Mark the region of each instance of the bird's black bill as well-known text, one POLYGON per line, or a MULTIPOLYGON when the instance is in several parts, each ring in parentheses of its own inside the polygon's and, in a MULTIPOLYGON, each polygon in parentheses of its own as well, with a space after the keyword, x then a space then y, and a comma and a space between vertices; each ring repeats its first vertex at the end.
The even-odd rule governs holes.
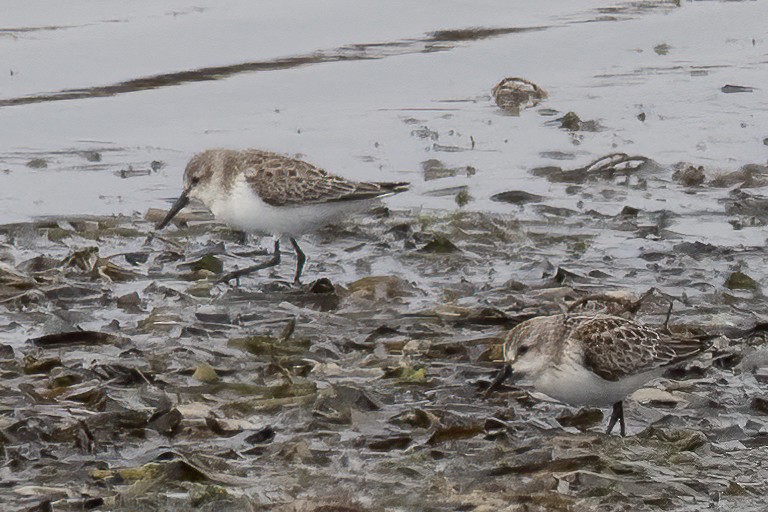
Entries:
POLYGON ((188 204, 190 200, 187 191, 184 191, 181 195, 175 202, 163 220, 156 225, 156 229, 159 230, 163 229, 172 219, 174 216, 188 204))
POLYGON ((512 366, 506 362, 504 366, 496 376, 487 389, 483 395, 483 398, 487 398, 501 386, 505 380, 512 378, 513 374, 512 366))

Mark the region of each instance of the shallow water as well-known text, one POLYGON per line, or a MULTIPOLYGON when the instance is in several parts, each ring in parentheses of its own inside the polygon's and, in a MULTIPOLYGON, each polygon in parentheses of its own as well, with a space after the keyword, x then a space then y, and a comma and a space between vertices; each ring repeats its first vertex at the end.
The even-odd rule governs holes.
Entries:
POLYGON ((0 166, 7 170, 0 205, 0 220, 11 222, 42 215, 100 214, 142 212, 178 192, 183 166, 192 153, 208 147, 256 147, 303 156, 326 169, 357 179, 405 179, 415 182, 415 193, 394 198, 395 207, 453 208, 452 197, 436 198, 426 192, 466 184, 474 200, 468 209, 509 211, 487 199, 499 190, 520 188, 562 200, 562 190, 527 174, 532 167, 565 163, 582 165, 613 150, 645 155, 667 165, 688 160, 718 173, 766 159, 765 91, 761 86, 767 61, 764 2, 684 2, 680 8, 668 3, 556 2, 534 6, 527 2, 386 3, 336 2, 320 7, 300 2, 271 3, 233 2, 196 5, 178 2, 52 4, 43 12, 22 2, 11 2, 0 27, 0 60, 7 65, 0 75, 0 120, 5 128, 0 145, 0 166), (518 117, 503 115, 489 99, 490 88, 503 76, 524 76, 548 90, 550 100, 518 117), (598 120, 605 129, 596 133, 570 133, 547 126, 546 109, 575 112, 584 120, 598 120), (425 184, 419 163, 439 158, 450 167, 471 165, 478 173, 425 184), (124 179, 120 170, 147 170, 153 159, 168 164, 159 171, 124 179), (726 83, 758 87, 753 93, 725 94, 719 91, 726 83), (474 40, 461 30, 470 28, 501 29, 474 40), (89 162, 77 151, 98 151, 102 161, 89 162), (48 160, 45 170, 25 166, 34 157, 48 160))
MULTIPOLYGON (((567 510, 762 508, 765 494, 765 318, 765 252, 768 170, 759 165, 738 174, 743 164, 766 164, 767 2, 463 2, 233 2, 131 2, 5 3, 0 29, 0 216, 0 440, 5 456, 0 467, 0 504, 13 511, 53 502, 57 510, 148 508, 222 510, 409 510, 567 510), (676 298, 672 322, 720 334, 715 354, 627 401, 630 438, 605 437, 595 411, 577 411, 510 387, 486 401, 479 395, 496 370, 502 329, 534 314, 558 313, 564 301, 607 291, 642 293, 653 285, 676 298), (281 267, 244 279, 240 289, 213 282, 221 271, 251 263, 250 249, 227 229, 187 215, 188 225, 154 234, 152 224, 180 190, 182 169, 194 151, 214 147, 256 147, 296 155, 349 178, 412 181, 412 191, 387 199, 388 208, 301 240, 309 259, 305 280, 328 277, 337 290, 290 287, 292 256, 286 251, 281 267), (499 111, 489 89, 505 76, 527 77, 548 91, 549 99, 516 117, 499 111), (633 172, 570 173, 615 151, 648 157, 654 162, 633 172), (687 183, 674 174, 678 161, 703 166, 703 182, 687 183), (568 131, 557 120, 571 110, 599 130, 568 131), (722 92, 726 84, 753 87, 752 92, 722 92), (490 199, 506 190, 519 205, 490 199)), ((642 310, 642 321, 660 325, 667 311, 663 299, 642 310)))

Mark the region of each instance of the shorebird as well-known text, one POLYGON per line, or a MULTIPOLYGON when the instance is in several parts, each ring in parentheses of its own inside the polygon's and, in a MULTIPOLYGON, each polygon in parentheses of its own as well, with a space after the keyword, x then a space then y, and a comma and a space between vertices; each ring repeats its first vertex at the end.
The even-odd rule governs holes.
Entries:
POLYGON ((661 375, 664 370, 694 357, 707 348, 708 344, 697 338, 686 338, 664 333, 626 318, 606 314, 572 316, 562 314, 532 318, 519 324, 506 334, 503 345, 505 368, 497 377, 493 387, 509 375, 529 382, 538 391, 567 404, 578 406, 613 407, 606 433, 610 434, 618 420, 621 436, 626 435, 623 399, 649 381, 661 375))
POLYGON ((294 238, 337 221, 344 216, 363 210, 374 200, 408 190, 409 184, 405 182, 356 182, 332 174, 301 160, 266 151, 253 149, 243 150, 209 149, 193 156, 186 167, 184 175, 184 188, 182 193, 156 228, 161 230, 192 199, 198 199, 220 220, 242 231, 275 235, 273 257, 267 262, 231 272, 222 277, 221 281, 229 281, 261 269, 277 265, 280 261, 280 235, 288 236, 297 258, 294 282, 298 284, 307 258, 294 238))

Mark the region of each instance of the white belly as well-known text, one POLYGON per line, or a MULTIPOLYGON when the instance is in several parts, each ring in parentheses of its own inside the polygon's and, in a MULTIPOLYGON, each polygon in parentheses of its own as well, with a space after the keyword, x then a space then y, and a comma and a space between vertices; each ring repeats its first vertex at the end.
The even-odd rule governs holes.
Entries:
POLYGON ((370 201, 357 201, 322 203, 299 206, 272 206, 262 201, 244 182, 236 181, 229 195, 217 197, 209 201, 208 206, 216 218, 240 230, 264 234, 297 236, 306 233, 315 231, 324 226, 337 222, 346 215, 364 210, 370 205, 370 201))
POLYGON ((544 371, 531 381, 536 390, 569 405, 607 407, 621 400, 641 387, 647 382, 660 375, 661 370, 654 370, 626 377, 618 381, 607 381, 581 366, 576 365, 566 368, 555 368, 544 371))

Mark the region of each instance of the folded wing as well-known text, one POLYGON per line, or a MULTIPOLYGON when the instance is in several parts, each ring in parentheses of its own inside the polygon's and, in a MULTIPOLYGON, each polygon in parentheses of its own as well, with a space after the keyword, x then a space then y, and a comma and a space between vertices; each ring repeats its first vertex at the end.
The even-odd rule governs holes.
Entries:
POLYGON ((606 315, 599 315, 594 317, 576 317, 570 336, 583 341, 584 350, 584 364, 595 373, 606 380, 615 381, 625 376, 674 365, 695 356, 708 346, 697 338, 686 338, 669 335, 625 318, 606 315))
POLYGON ((407 190, 409 184, 404 182, 389 183, 385 182, 355 182, 329 173, 306 162, 273 153, 258 151, 251 151, 243 158, 244 174, 247 182, 252 186, 263 201, 273 206, 284 206, 360 200, 381 197, 407 190))

